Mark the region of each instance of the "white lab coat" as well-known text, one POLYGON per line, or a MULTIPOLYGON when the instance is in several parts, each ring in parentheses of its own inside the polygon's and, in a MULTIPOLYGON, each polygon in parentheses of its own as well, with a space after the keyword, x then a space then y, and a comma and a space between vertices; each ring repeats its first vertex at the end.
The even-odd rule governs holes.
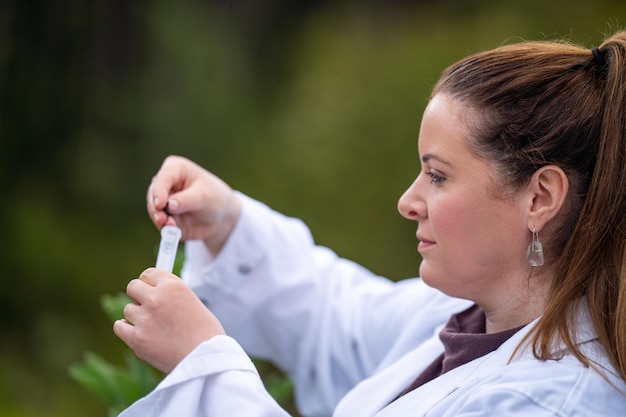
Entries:
MULTIPOLYGON (((219 336, 200 345, 171 372, 152 393, 138 401, 123 413, 122 417, 275 417, 288 415, 268 394, 247 354, 271 360, 294 380, 297 404, 305 416, 363 417, 534 416, 625 416, 626 395, 621 394, 593 369, 584 367, 569 354, 559 361, 538 362, 528 351, 512 359, 511 355, 521 339, 532 327, 532 322, 493 352, 452 370, 395 401, 395 399, 444 349, 437 335, 450 316, 470 306, 470 302, 449 297, 427 286, 419 279, 407 279, 397 283, 375 276, 366 269, 338 257, 328 249, 315 246, 308 229, 298 220, 286 217, 241 194, 244 209, 242 216, 227 244, 216 259, 212 259, 201 242, 188 242, 183 278, 221 321, 229 336, 219 336)), ((594 335, 585 310, 581 309, 584 324, 577 332, 579 345, 604 371, 606 378, 626 393, 626 384, 615 375, 594 335)))

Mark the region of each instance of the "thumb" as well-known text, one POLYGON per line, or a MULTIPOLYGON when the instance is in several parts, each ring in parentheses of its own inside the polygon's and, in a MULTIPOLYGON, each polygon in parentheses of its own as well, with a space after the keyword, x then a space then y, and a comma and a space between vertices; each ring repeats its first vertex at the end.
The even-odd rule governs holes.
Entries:
POLYGON ((198 182, 182 190, 169 194, 167 209, 170 215, 176 215, 205 210, 211 210, 211 206, 217 201, 223 198, 221 195, 225 190, 213 183, 198 182))

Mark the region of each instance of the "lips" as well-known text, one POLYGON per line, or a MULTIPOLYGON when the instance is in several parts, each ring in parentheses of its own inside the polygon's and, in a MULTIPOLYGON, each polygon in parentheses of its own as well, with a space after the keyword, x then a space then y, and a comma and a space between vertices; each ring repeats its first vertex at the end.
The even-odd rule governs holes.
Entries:
POLYGON ((435 242, 426 238, 421 235, 420 236, 418 233, 417 238, 420 242, 420 243, 429 244, 434 244, 435 242))
POLYGON ((417 248, 420 253, 424 250, 431 246, 435 245, 435 242, 424 237, 418 234, 417 237, 419 241, 418 248, 417 248))

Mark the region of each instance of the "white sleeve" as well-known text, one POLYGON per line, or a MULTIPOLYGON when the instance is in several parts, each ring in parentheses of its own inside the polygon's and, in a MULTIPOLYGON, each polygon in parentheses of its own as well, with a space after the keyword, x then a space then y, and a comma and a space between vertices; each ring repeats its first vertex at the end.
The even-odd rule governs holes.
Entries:
POLYGON ((200 345, 183 360, 150 394, 136 402, 118 417, 255 417, 288 417, 288 413, 281 408, 267 392, 253 364, 237 343, 227 336, 218 336, 200 345))
MULTIPOLYGON (((304 415, 330 415, 338 402, 352 387, 375 371, 406 327, 406 323, 424 306, 436 303, 435 292, 416 279, 395 283, 375 275, 361 266, 339 257, 327 248, 316 246, 307 227, 299 220, 284 216, 258 202, 240 194, 243 205, 242 216, 221 253, 213 260, 201 242, 188 242, 183 278, 220 320, 227 333, 239 342, 250 355, 272 361, 295 381, 297 404, 304 415)), ((442 320, 434 320, 423 327, 423 339, 430 337, 433 330, 442 320)), ((445 310, 440 317, 449 316, 445 310)))

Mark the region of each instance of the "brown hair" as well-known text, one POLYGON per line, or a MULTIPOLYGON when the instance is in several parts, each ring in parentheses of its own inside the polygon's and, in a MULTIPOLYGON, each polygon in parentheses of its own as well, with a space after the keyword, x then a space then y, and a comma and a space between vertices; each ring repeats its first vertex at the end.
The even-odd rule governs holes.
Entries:
POLYGON ((545 311, 530 337, 535 357, 545 360, 561 358, 555 349, 560 341, 586 366, 594 366, 575 344, 575 334, 577 326, 576 304, 585 298, 600 342, 606 350, 609 359, 621 377, 626 381, 626 32, 620 32, 607 39, 594 51, 563 41, 525 42, 504 46, 468 57, 447 68, 433 90, 433 95, 444 94, 460 101, 478 115, 478 121, 469 126, 475 152, 493 164, 498 188, 514 192, 527 183, 538 168, 547 165, 558 165, 568 176, 570 187, 566 203, 551 227, 547 255, 554 260, 554 275, 545 311))

